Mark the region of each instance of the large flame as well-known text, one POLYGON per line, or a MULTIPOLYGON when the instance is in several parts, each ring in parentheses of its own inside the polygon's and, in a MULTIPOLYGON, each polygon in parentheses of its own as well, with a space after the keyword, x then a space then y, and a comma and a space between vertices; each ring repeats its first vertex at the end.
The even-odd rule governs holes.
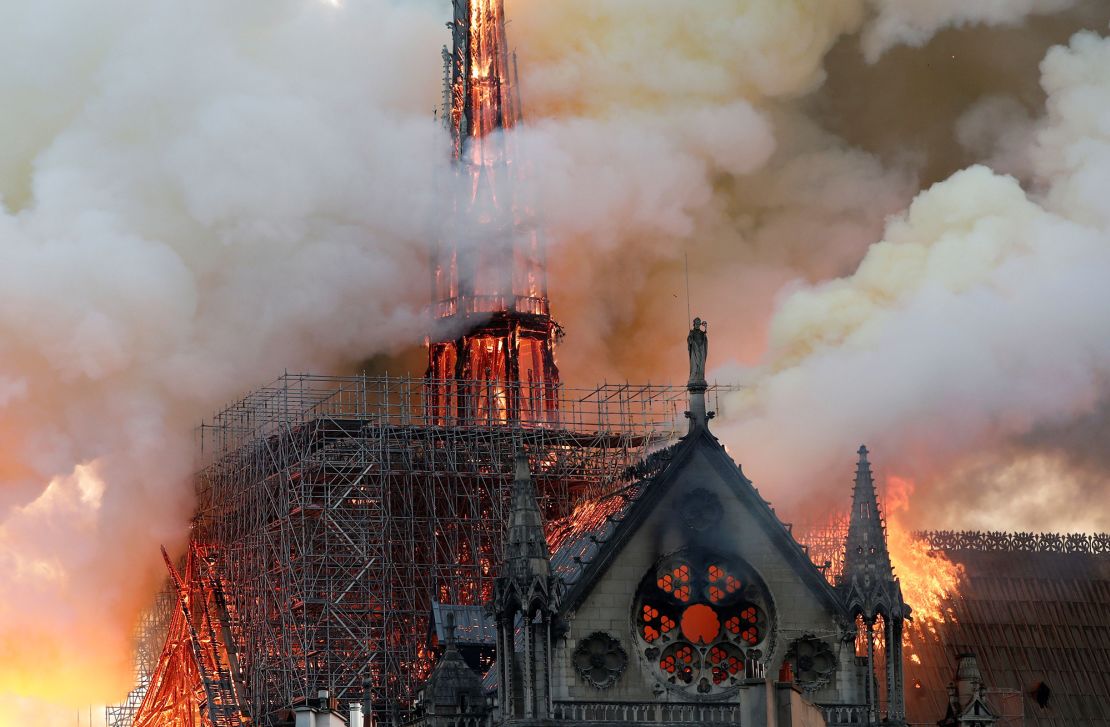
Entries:
POLYGON ((915 488, 912 480, 890 475, 887 479, 886 505, 888 545, 893 566, 902 586, 904 600, 914 609, 914 617, 919 628, 934 630, 936 623, 943 623, 954 618, 947 602, 958 593, 960 581, 964 574, 964 567, 952 561, 942 552, 930 548, 924 541, 914 538, 903 522, 910 498, 915 488))

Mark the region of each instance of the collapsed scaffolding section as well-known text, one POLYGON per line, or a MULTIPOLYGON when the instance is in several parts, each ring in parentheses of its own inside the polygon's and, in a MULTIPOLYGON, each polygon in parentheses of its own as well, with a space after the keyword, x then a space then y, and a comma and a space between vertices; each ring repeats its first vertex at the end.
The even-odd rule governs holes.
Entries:
POLYGON ((498 563, 515 451, 527 451, 546 517, 566 516, 578 500, 607 490, 649 451, 684 433, 685 387, 609 385, 583 391, 559 387, 557 413, 542 412, 535 418, 460 420, 446 426, 425 395, 448 382, 424 379, 287 375, 221 412, 201 430, 201 450, 206 461, 197 478, 199 506, 193 538, 211 554, 227 599, 228 629, 238 654, 250 710, 259 724, 277 723, 283 711, 325 689, 341 701, 368 701, 383 723, 399 718, 409 707, 428 667, 427 634, 432 602, 480 605, 488 599, 498 563))

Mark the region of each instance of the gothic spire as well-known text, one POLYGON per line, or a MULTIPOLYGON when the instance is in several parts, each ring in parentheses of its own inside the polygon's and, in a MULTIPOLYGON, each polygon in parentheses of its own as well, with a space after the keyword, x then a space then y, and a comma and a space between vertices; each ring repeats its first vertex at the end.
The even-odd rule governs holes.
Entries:
POLYGON ((559 405, 559 372, 554 352, 563 331, 552 317, 547 293, 546 244, 530 199, 532 183, 521 183, 526 166, 516 155, 512 129, 520 122, 520 109, 515 58, 508 49, 504 0, 453 0, 452 41, 444 55, 445 121, 453 139, 454 178, 445 179, 445 212, 455 219, 444 226, 444 236, 436 242, 430 261, 432 303, 435 321, 428 343, 428 408, 436 424, 508 421, 545 422, 556 417, 559 405), (505 392, 505 396, 492 396, 490 389, 505 392))
POLYGON ((886 540, 885 525, 882 519, 866 446, 861 445, 858 451, 859 458, 857 464, 847 545, 846 568, 862 568, 888 578, 892 574, 886 540))
POLYGON ((526 455, 518 450, 515 462, 514 481, 502 573, 495 579, 492 608, 497 624, 497 657, 498 683, 502 714, 508 721, 519 718, 546 722, 552 715, 552 624, 558 605, 557 578, 552 574, 549 549, 526 455), (523 642, 520 651, 516 647, 518 638, 523 642))
POLYGON ((444 61, 449 65, 445 70, 445 101, 450 104, 446 114, 447 122, 454 136, 456 158, 463 158, 466 152, 470 151, 470 161, 480 164, 490 162, 491 147, 487 147, 487 138, 496 132, 513 127, 519 115, 519 99, 516 91, 515 66, 509 53, 505 30, 505 16, 503 0, 453 0, 452 49, 444 61), (473 142, 469 150, 465 148, 468 141, 473 142))
POLYGON ((505 562, 503 575, 513 577, 525 592, 536 581, 546 584, 550 575, 550 553, 545 535, 542 516, 535 493, 527 457, 523 451, 518 451, 515 461, 514 479, 505 552, 505 562))
POLYGON ((879 506, 866 446, 860 445, 846 545, 845 562, 840 584, 845 590, 849 604, 867 618, 873 618, 878 612, 890 616, 901 612, 901 591, 893 572, 887 544, 885 526, 879 506))

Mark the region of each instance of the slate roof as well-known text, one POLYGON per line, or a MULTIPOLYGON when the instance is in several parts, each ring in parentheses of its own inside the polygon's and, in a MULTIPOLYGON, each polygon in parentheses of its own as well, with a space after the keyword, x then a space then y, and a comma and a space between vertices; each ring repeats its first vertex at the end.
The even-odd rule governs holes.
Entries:
MULTIPOLYGON (((905 669, 908 716, 911 722, 935 720, 945 713, 947 684, 953 677, 958 652, 975 652, 987 689, 988 702, 1004 716, 999 727, 1107 727, 1110 723, 1110 552, 989 551, 958 545, 945 551, 949 558, 966 568, 958 596, 947 603, 956 618, 938 626, 935 636, 912 628, 905 669), (1043 682, 1050 693, 1046 707, 1039 706, 1033 692, 1043 682), (910 658, 911 653, 920 657, 920 665, 910 658)), ((933 540, 959 541, 951 535, 933 540)))
POLYGON ((429 626, 435 644, 445 644, 447 632, 447 615, 453 613, 456 626, 455 636, 458 646, 481 645, 494 645, 496 640, 496 627, 492 619, 485 612, 484 606, 476 605, 457 605, 432 602, 432 615, 429 626))
POLYGON ((580 503, 570 515, 547 525, 547 539, 552 552, 553 573, 568 587, 576 584, 583 574, 584 566, 596 558, 615 533, 618 525, 654 478, 662 472, 672 459, 677 444, 652 453, 625 473, 633 481, 601 497, 580 503))
POLYGON ((553 551, 552 558, 553 573, 568 587, 577 583, 583 574, 585 565, 594 560, 615 533, 618 523, 626 517, 628 511, 644 490, 645 483, 639 482, 625 487, 611 494, 581 503, 572 514, 551 524, 548 529, 548 539, 553 551))

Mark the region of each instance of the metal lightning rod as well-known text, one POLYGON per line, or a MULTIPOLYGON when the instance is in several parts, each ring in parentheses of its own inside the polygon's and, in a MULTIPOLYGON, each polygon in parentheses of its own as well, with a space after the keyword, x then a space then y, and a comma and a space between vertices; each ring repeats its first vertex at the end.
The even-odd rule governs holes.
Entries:
POLYGON ((685 273, 686 295, 688 312, 686 324, 689 325, 692 320, 692 313, 690 291, 688 257, 688 253, 684 251, 684 265, 685 273))

